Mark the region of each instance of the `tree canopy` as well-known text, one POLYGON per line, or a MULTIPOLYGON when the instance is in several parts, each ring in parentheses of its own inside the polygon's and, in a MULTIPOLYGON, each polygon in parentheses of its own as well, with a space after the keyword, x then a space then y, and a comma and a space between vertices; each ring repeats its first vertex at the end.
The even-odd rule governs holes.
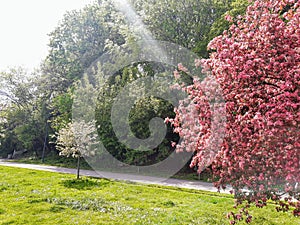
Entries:
MULTIPOLYGON (((51 151, 66 156, 82 157, 94 154, 88 148, 98 144, 97 134, 101 142, 115 158, 130 165, 146 166, 163 160, 176 150, 194 152, 190 165, 200 173, 208 166, 218 188, 232 187, 238 205, 244 204, 239 213, 231 213, 227 216, 233 219, 232 224, 244 217, 247 223, 252 220, 247 208, 253 203, 258 207, 264 207, 270 199, 278 204, 277 211, 292 211, 296 216, 300 216, 300 161, 299 148, 300 96, 299 92, 300 52, 300 3, 296 0, 178 0, 128 0, 127 14, 115 5, 123 1, 100 0, 90 4, 81 9, 68 12, 49 35, 49 52, 37 71, 30 73, 19 67, 0 72, 0 155, 5 157, 14 151, 27 149, 29 153, 42 158, 51 151), (134 98, 140 89, 147 88, 146 82, 133 86, 138 79, 150 78, 154 86, 160 82, 160 75, 169 75, 165 65, 151 61, 132 62, 112 74, 101 74, 101 64, 96 64, 98 58, 109 53, 117 58, 128 46, 138 49, 140 40, 146 38, 173 43, 199 55, 195 67, 203 69, 203 73, 192 79, 185 65, 179 64, 174 73, 179 84, 165 84, 188 94, 175 110, 171 103, 155 96, 147 96, 139 99, 131 105, 125 101, 114 116, 120 115, 118 122, 121 128, 125 123, 131 129, 117 135, 111 121, 114 102, 120 93, 134 98), (168 118, 167 133, 160 145, 149 151, 141 151, 141 144, 132 150, 118 139, 118 135, 125 137, 132 136, 142 140, 151 137, 151 120, 155 117, 168 118), (79 101, 87 102, 91 99, 89 94, 97 95, 95 109, 81 107, 78 111, 91 111, 90 121, 73 121, 72 115, 75 102, 74 95, 79 88, 82 92, 79 101), (92 67, 100 80, 90 80, 87 74, 92 67), (126 104, 131 106, 126 123, 122 115, 126 104), (133 93, 123 93, 129 85, 133 93), (99 89, 93 87, 93 82, 100 82, 99 89), (132 22, 130 18, 141 20, 132 22)), ((125 62, 135 51, 128 51, 121 59, 125 62)), ((110 63, 111 67, 118 66, 110 63)))
POLYGON ((275 200, 278 204, 277 211, 292 210, 294 215, 300 215, 300 199, 299 192, 300 170, 299 140, 300 104, 299 92, 300 46, 299 20, 300 6, 299 1, 292 1, 269 0, 267 1, 256 1, 247 8, 246 15, 233 18, 228 14, 227 20, 234 23, 222 35, 215 38, 210 42, 208 47, 213 51, 209 59, 197 60, 196 65, 201 66, 209 73, 207 80, 195 79, 193 85, 182 88, 189 93, 189 105, 182 104, 176 111, 177 115, 175 119, 171 121, 176 128, 175 130, 186 140, 176 148, 195 152, 191 167, 197 166, 200 173, 207 162, 212 162, 212 170, 218 188, 225 188, 228 184, 232 186, 238 204, 247 203, 240 213, 228 215, 233 219, 232 224, 241 219, 242 215, 246 215, 246 222, 251 222, 251 216, 246 209, 249 203, 254 203, 258 208, 266 205, 268 200, 275 200), (214 124, 211 117, 213 109, 209 107, 210 96, 205 96, 205 89, 217 90, 215 84, 219 84, 225 103, 226 120, 224 137, 218 129, 213 128, 214 124), (216 150, 212 142, 211 137, 222 140, 220 148, 216 150), (191 117, 195 118, 192 123, 183 123, 191 117), (217 151, 216 155, 211 153, 217 151))

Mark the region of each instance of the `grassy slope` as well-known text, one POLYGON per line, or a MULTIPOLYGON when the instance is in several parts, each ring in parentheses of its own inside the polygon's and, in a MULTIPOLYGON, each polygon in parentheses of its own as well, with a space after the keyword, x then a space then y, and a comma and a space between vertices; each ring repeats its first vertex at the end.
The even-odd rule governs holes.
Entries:
MULTIPOLYGON (((4 167, 0 167, 0 224, 50 224, 85 224, 200 224, 228 224, 225 214, 230 211, 233 204, 233 200, 231 196, 191 190, 142 185, 138 184, 120 182, 116 182, 104 179, 98 179, 86 178, 79 180, 74 180, 74 175, 70 175, 36 171, 24 169, 4 167)), ((280 224, 289 225, 300 224, 299 218, 294 218, 288 213, 274 213, 274 206, 260 210, 253 209, 254 220, 253 224, 280 224)))

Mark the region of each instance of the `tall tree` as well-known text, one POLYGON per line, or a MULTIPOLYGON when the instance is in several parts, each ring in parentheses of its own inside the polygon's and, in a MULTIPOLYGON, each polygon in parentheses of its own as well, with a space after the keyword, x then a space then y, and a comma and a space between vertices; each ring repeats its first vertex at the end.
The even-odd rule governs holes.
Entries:
MULTIPOLYGON (((233 218, 232 225, 245 214, 247 223, 251 221, 251 217, 245 208, 249 207, 248 203, 254 203, 258 208, 266 205, 268 200, 272 200, 279 204, 277 211, 292 210, 294 215, 300 215, 300 154, 299 131, 300 119, 299 75, 300 67, 300 35, 299 28, 300 2, 295 0, 286 1, 274 0, 267 1, 256 1, 247 8, 246 15, 238 18, 236 22, 223 35, 216 38, 208 45, 214 51, 207 60, 199 60, 196 66, 203 66, 212 72, 207 81, 195 80, 193 85, 184 89, 190 94, 191 104, 187 107, 182 104, 177 110, 177 117, 172 121, 178 131, 186 140, 179 148, 185 148, 191 151, 196 151, 194 159, 191 166, 198 166, 199 172, 203 169, 203 163, 210 155, 210 142, 212 121, 208 104, 209 96, 205 96, 203 90, 207 89, 207 84, 214 84, 210 80, 216 80, 221 87, 226 104, 226 129, 222 145, 212 163, 213 174, 218 181, 214 184, 219 188, 226 187, 229 183, 232 187, 238 204, 246 203, 241 213, 228 215, 233 218), (189 126, 180 126, 185 121, 189 121, 196 111, 188 110, 192 104, 198 112, 197 123, 185 123, 189 126)), ((227 20, 232 21, 232 17, 228 16, 227 20)))
MULTIPOLYGON (((2 112, 2 116, 1 124, 4 134, 1 140, 1 151, 5 154, 13 151, 14 150, 21 150, 25 148, 29 151, 34 151, 37 155, 41 155, 42 150, 40 146, 43 146, 45 137, 45 130, 47 118, 43 100, 40 95, 35 81, 37 80, 38 76, 37 74, 30 74, 22 68, 13 68, 8 71, 1 73, 1 82, 5 95, 1 95, 5 97, 4 101, 6 105, 2 112)), ((44 146, 48 149, 48 145, 44 146)))
POLYGON ((66 13, 63 19, 53 32, 50 33, 50 41, 49 45, 50 49, 49 53, 42 67, 42 71, 51 82, 47 87, 52 91, 64 91, 77 79, 81 78, 85 69, 89 67, 93 61, 102 55, 106 50, 106 45, 108 40, 118 44, 124 43, 124 39, 121 34, 122 30, 120 26, 122 23, 122 17, 116 11, 110 1, 102 1, 100 5, 96 3, 89 5, 82 9, 71 11, 66 13))
POLYGON ((73 101, 72 96, 75 87, 74 83, 82 77, 86 69, 99 57, 109 49, 108 44, 122 45, 125 41, 122 25, 124 25, 122 15, 116 11, 114 7, 110 1, 101 1, 101 4, 95 3, 88 5, 82 9, 71 11, 66 13, 63 19, 55 29, 54 31, 50 33, 49 53, 43 64, 41 69, 43 75, 40 81, 39 89, 44 91, 44 98, 47 102, 47 106, 51 111, 51 127, 57 131, 71 121, 71 110, 73 101))
POLYGON ((192 49, 202 56, 207 56, 206 49, 207 41, 205 41, 206 37, 210 30, 210 28, 215 21, 221 17, 224 13, 230 9, 231 0, 175 0, 166 1, 162 0, 151 0, 147 1, 137 0, 132 0, 133 4, 138 11, 146 25, 150 30, 155 38, 159 40, 172 42, 190 49, 192 49), (204 50, 200 49, 200 43, 204 42, 206 43, 201 45, 204 50))

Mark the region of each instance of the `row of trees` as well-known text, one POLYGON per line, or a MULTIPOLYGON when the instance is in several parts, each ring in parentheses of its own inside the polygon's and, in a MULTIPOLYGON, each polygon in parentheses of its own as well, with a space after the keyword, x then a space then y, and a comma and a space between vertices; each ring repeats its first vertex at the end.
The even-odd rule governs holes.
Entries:
MULTIPOLYGON (((0 152, 3 157, 15 150, 26 149, 30 152, 34 152, 36 156, 41 157, 51 151, 56 150, 55 146, 56 134, 63 128, 71 125, 73 97, 76 84, 88 67, 99 57, 116 46, 126 46, 142 38, 137 35, 127 22, 125 16, 115 8, 111 1, 102 1, 87 6, 81 10, 67 12, 63 19, 50 35, 49 48, 49 54, 35 73, 29 74, 22 68, 9 70, 1 73, 1 87, 9 94, 10 98, 0 95, 10 102, 1 112, 3 115, 1 123, 1 139, 0 152)), ((153 34, 155 39, 173 42, 192 49, 201 56, 207 55, 206 44, 210 38, 220 33, 214 27, 223 26, 225 30, 228 24, 221 22, 224 13, 233 8, 242 11, 246 1, 231 1, 227 0, 217 1, 210 0, 196 1, 191 0, 177 1, 137 1, 131 1, 131 4, 153 34)), ((97 119, 102 125, 99 132, 110 150, 118 159, 130 164, 150 164, 165 157, 175 149, 170 146, 170 142, 179 138, 169 129, 168 138, 155 150, 146 154, 134 153, 117 142, 113 134, 108 118, 110 111, 109 105, 104 106, 103 102, 111 102, 113 98, 126 83, 132 82, 136 76, 140 72, 137 68, 142 66, 144 75, 153 76, 154 70, 158 65, 152 65, 148 63, 140 63, 124 69, 110 79, 106 85, 107 89, 114 89, 114 94, 105 96, 98 104, 97 119), (117 77, 122 77, 123 83, 116 82, 117 77)), ((173 110, 169 103, 150 98, 141 100, 132 112, 130 122, 134 127, 134 133, 143 138, 149 136, 148 122, 155 114, 161 117, 174 116, 173 110), (156 113, 150 108, 157 108, 156 113), (146 102, 149 107, 145 108, 146 102)))
MULTIPOLYGON (((200 174, 207 166, 211 169, 218 188, 232 186, 238 204, 246 203, 239 213, 230 213, 232 225, 244 216, 247 222, 251 222, 251 216, 247 210, 250 203, 255 203, 257 207, 264 207, 269 199, 279 203, 278 212, 292 209, 295 215, 299 215, 300 207, 299 184, 300 180, 299 161, 299 67, 300 63, 299 4, 296 0, 272 0, 256 1, 250 4, 247 0, 191 0, 171 1, 157 0, 153 1, 131 0, 131 4, 155 39, 172 42, 189 49, 205 60, 196 60, 196 66, 205 68, 206 78, 186 79, 187 69, 179 65, 174 75, 182 74, 180 81, 189 81, 179 85, 189 96, 174 112, 172 104, 159 98, 150 96, 137 101, 130 112, 129 121, 132 133, 139 138, 144 139, 150 136, 149 122, 155 115, 164 118, 169 117, 168 132, 161 144, 150 151, 134 151, 120 142, 114 132, 110 118, 114 99, 125 86, 142 77, 157 79, 157 71, 164 73, 164 67, 157 63, 149 62, 136 62, 118 71, 108 79, 99 79, 101 88, 97 90, 97 99, 93 124, 72 121, 72 106, 74 102, 75 90, 79 88, 94 88, 89 84, 94 82, 87 77, 83 79, 85 72, 97 58, 108 52, 129 46, 143 38, 132 26, 122 12, 118 11, 112 1, 104 0, 87 6, 81 10, 68 12, 62 21, 50 35, 49 53, 36 73, 29 74, 22 69, 13 69, 1 73, 1 91, 0 154, 5 157, 14 150, 26 149, 42 158, 49 152, 60 151, 62 155, 78 157, 93 154, 103 157, 100 152, 90 151, 99 141, 95 136, 95 132, 110 153, 123 162, 133 165, 150 165, 165 158, 176 149, 195 152, 190 166, 197 169, 200 174), (215 112, 218 116, 213 117, 212 106, 215 112), (184 138, 182 142, 178 143, 180 137, 184 138), (82 135, 82 139, 75 138, 82 135)), ((104 76, 96 65, 94 73, 104 76)))

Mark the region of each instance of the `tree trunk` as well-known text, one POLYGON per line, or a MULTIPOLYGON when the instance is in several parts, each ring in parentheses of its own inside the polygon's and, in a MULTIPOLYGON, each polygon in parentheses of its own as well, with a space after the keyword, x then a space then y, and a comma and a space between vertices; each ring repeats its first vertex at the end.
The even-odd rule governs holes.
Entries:
POLYGON ((45 130, 46 130, 43 144, 42 157, 42 163, 44 163, 45 159, 45 153, 47 144, 48 130, 48 125, 46 121, 45 130))
POLYGON ((77 179, 81 178, 80 177, 80 156, 78 156, 77 161, 77 179))

